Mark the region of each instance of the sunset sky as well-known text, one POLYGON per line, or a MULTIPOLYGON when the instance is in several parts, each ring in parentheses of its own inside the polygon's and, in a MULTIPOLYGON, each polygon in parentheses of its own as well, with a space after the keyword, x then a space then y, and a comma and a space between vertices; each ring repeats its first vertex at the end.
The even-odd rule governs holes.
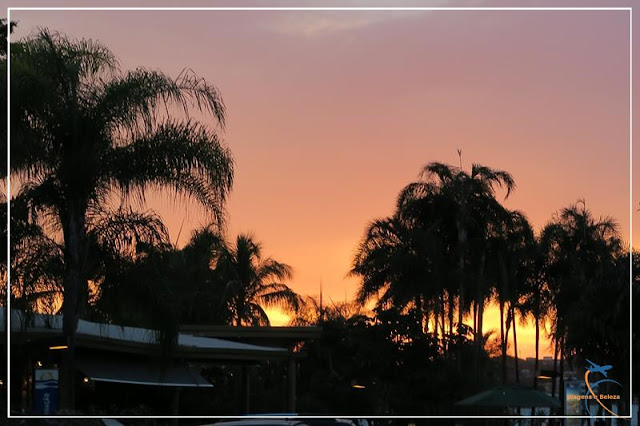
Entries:
MULTIPOLYGON (((325 297, 337 302, 353 296, 359 281, 346 277, 355 250, 369 221, 392 213, 397 194, 404 185, 416 179, 421 167, 434 160, 458 165, 457 149, 461 149, 465 170, 474 162, 511 172, 518 187, 504 205, 525 212, 537 231, 560 209, 583 197, 593 214, 613 217, 619 224, 622 237, 628 242, 630 233, 629 202, 629 11, 434 11, 13 11, 10 18, 19 22, 13 37, 26 37, 40 25, 78 37, 99 39, 119 57, 123 70, 139 66, 160 69, 174 76, 187 66, 219 88, 228 108, 228 125, 223 135, 236 161, 236 179, 228 205, 228 236, 250 231, 263 243, 265 253, 291 265, 296 272, 290 286, 302 294, 318 294, 321 282, 325 297)), ((165 197, 155 197, 148 205, 163 215, 173 240, 183 244, 193 228, 207 222, 201 209, 194 204, 165 197)), ((521 356, 533 356, 532 328, 522 329, 521 356)), ((487 328, 497 328, 494 309, 488 313, 487 328)), ((482 6, 487 3, 472 1, 452 4, 482 6)), ((634 176, 634 194, 640 186, 638 174, 634 176)), ((633 233, 634 246, 640 246, 637 230, 633 233)), ((21 6, 44 4, 24 1, 21 6)), ((634 219, 638 219, 636 196, 634 219)))

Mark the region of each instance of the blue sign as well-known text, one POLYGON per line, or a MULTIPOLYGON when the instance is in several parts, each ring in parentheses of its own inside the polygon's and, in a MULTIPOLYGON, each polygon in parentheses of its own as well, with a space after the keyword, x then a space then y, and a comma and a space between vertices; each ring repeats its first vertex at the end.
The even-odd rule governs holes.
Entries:
POLYGON ((53 415, 59 410, 59 394, 58 377, 59 373, 57 369, 35 369, 35 414, 40 415, 53 415))

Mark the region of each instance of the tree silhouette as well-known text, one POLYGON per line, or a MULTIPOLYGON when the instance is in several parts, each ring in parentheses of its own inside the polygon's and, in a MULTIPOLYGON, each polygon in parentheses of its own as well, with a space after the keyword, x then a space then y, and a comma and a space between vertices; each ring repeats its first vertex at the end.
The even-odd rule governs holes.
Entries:
MULTIPOLYGON (((540 343, 541 329, 546 332, 546 324, 553 314, 553 303, 549 286, 546 279, 545 270, 545 255, 541 236, 535 239, 534 247, 534 251, 531 255, 531 260, 533 267, 532 274, 529 280, 525 281, 525 287, 523 291, 522 305, 522 310, 525 315, 533 317, 535 332, 535 356, 534 371, 539 371, 539 347, 540 343)), ((533 378, 533 385, 537 390, 537 372, 533 378)))
POLYGON ((517 345, 517 314, 524 318, 526 311, 522 300, 529 283, 534 277, 534 256, 536 248, 533 230, 526 217, 522 212, 514 211, 507 214, 495 233, 490 236, 488 243, 490 256, 488 262, 494 285, 500 313, 500 337, 502 357, 502 367, 503 381, 506 381, 506 365, 509 330, 512 329, 516 380, 519 381, 517 345))
MULTIPOLYGON (((570 343, 586 327, 582 315, 583 308, 592 300, 597 290, 607 285, 609 274, 621 249, 621 242, 618 237, 616 223, 610 218, 594 218, 586 206, 583 199, 577 203, 561 210, 543 230, 541 239, 545 257, 545 274, 550 291, 553 307, 551 335, 555 346, 554 352, 561 362, 560 371, 564 370, 564 360, 576 355, 575 348, 585 346, 584 334, 577 342, 570 343)), ((594 318, 599 318, 599 314, 587 313, 594 318)))
POLYGON ((453 215, 457 234, 457 241, 459 285, 459 298, 458 323, 461 324, 463 316, 467 309, 465 289, 469 288, 472 292, 476 310, 474 317, 476 343, 480 348, 483 334, 483 321, 484 301, 488 294, 488 288, 485 282, 486 256, 487 256, 485 243, 492 226, 504 215, 504 210, 495 197, 495 186, 506 188, 506 198, 516 186, 510 173, 473 163, 470 174, 460 168, 436 162, 428 164, 424 167, 422 176, 428 183, 435 182, 438 186, 440 192, 451 200, 454 207, 453 215), (465 285, 466 279, 473 275, 477 278, 465 285))
POLYGON ((223 219, 223 203, 232 184, 233 165, 229 151, 224 147, 214 131, 188 118, 183 121, 171 117, 166 108, 178 107, 187 115, 191 107, 210 113, 220 124, 224 124, 225 108, 216 88, 189 72, 184 72, 175 80, 160 72, 141 69, 120 73, 115 56, 103 44, 90 40, 74 40, 62 35, 43 30, 35 36, 12 46, 11 91, 11 173, 31 185, 30 200, 38 209, 49 212, 61 231, 64 243, 64 272, 63 331, 69 348, 65 353, 61 378, 61 406, 73 409, 73 374, 75 367, 75 332, 82 305, 81 295, 86 293, 89 270, 88 257, 90 242, 87 233, 87 220, 92 212, 109 203, 114 194, 143 202, 148 188, 166 188, 199 201, 218 221, 223 219))
POLYGON ((5 56, 7 53, 7 39, 9 34, 13 32, 14 28, 17 26, 17 22, 13 21, 8 23, 6 19, 0 19, 0 56, 5 56))
POLYGON ((409 224, 398 216, 375 221, 370 225, 354 259, 351 275, 360 276, 363 280, 358 292, 357 300, 361 305, 372 299, 376 299, 379 308, 394 306, 400 309, 415 310, 417 320, 422 329, 428 331, 430 318, 434 319, 434 332, 438 332, 438 323, 439 317, 435 299, 439 292, 434 279, 436 271, 430 255, 434 247, 426 232, 409 224))
POLYGON ((224 299, 232 313, 233 322, 236 326, 245 325, 269 325, 269 319, 262 306, 277 306, 293 312, 297 311, 303 303, 302 298, 281 281, 292 278, 292 268, 269 257, 263 258, 261 244, 254 241, 253 236, 245 234, 239 234, 233 245, 225 244, 221 247, 219 255, 216 260, 215 270, 224 283, 224 299))

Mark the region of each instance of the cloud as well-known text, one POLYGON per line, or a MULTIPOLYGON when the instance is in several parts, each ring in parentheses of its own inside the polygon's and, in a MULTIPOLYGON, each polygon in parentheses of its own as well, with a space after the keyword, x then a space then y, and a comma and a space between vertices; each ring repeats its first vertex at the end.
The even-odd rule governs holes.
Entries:
POLYGON ((271 32, 284 35, 309 37, 326 36, 357 30, 385 21, 418 17, 429 11, 396 10, 388 11, 375 10, 363 11, 344 10, 342 11, 292 11, 278 16, 278 18, 268 23, 265 28, 271 32))
MULTIPOLYGON (((266 23, 265 28, 270 32, 283 35, 310 37, 329 36, 361 29, 387 21, 394 20, 423 18, 427 15, 432 15, 436 12, 429 10, 346 10, 306 11, 290 11, 278 14, 276 18, 266 23)), ((451 0, 432 0, 427 3, 404 0, 404 4, 400 4, 395 0, 381 0, 375 3, 370 0, 352 0, 348 4, 338 3, 336 7, 412 7, 444 7, 448 6, 469 7, 486 6, 487 0, 465 0, 464 4, 456 3, 451 0)))

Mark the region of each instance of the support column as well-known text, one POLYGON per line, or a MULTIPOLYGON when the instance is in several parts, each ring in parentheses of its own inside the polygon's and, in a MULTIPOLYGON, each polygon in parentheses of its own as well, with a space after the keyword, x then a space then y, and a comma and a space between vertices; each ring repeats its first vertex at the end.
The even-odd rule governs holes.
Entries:
MULTIPOLYGON (((179 414, 180 396, 182 387, 176 387, 174 390, 172 404, 172 415, 174 416, 178 416, 179 414)), ((171 424, 175 426, 179 425, 178 419, 173 418, 171 424)))
POLYGON ((287 410, 292 413, 296 413, 296 382, 297 364, 296 360, 292 354, 288 361, 288 393, 287 410))
POLYGON ((250 410, 250 366, 246 365, 242 365, 242 382, 243 410, 243 414, 248 414, 250 410))

